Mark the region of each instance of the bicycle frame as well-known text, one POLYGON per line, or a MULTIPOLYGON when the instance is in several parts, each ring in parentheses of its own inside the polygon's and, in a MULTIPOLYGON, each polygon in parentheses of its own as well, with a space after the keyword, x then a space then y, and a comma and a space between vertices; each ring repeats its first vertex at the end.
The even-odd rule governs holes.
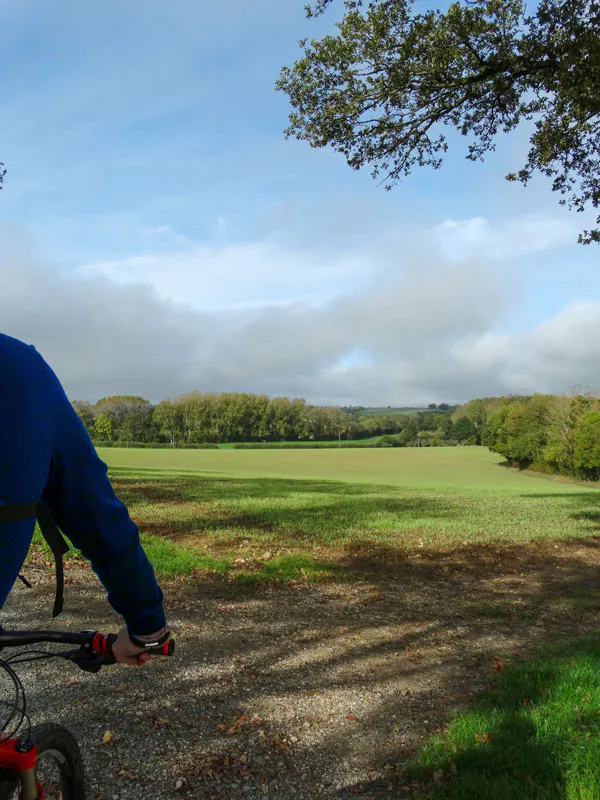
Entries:
POLYGON ((44 789, 37 779, 37 761, 38 753, 36 744, 26 739, 10 739, 0 743, 0 769, 11 771, 21 780, 21 791, 20 800, 44 800, 44 789))

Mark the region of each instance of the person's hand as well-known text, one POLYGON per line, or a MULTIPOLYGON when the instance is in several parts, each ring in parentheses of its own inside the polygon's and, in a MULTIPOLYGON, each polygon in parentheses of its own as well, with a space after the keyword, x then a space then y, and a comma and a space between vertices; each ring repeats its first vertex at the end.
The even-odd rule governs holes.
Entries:
MULTIPOLYGON (((118 663, 140 666, 147 662, 152 656, 150 652, 134 645, 131 641, 126 626, 119 633, 117 638, 112 647, 113 656, 118 663)), ((164 629, 150 636, 138 637, 141 639, 146 639, 151 641, 160 637, 164 633, 164 629)))

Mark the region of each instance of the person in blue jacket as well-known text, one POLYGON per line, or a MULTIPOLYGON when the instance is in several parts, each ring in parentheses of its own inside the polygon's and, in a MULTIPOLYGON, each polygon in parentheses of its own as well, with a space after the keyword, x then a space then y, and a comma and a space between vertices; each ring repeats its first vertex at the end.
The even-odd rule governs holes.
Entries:
MULTIPOLYGON (((121 663, 138 664, 148 660, 143 646, 168 638, 162 593, 139 539, 138 531, 125 506, 116 496, 107 475, 107 467, 99 458, 84 426, 68 399, 56 375, 33 347, 0 333, 0 507, 42 502, 48 507, 61 530, 90 562, 107 591, 110 604, 123 617, 126 624, 114 645, 115 658, 121 663)), ((4 604, 28 552, 35 526, 34 512, 31 518, 0 522, 0 607, 4 604)))

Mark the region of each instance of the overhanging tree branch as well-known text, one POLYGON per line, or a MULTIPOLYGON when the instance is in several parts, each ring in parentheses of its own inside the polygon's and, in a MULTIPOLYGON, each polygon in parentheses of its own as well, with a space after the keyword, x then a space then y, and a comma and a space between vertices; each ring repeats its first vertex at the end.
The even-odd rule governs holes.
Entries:
MULTIPOLYGON (((437 126, 451 126, 472 138, 466 158, 481 159, 494 148, 498 131, 509 132, 525 120, 537 119, 526 164, 506 178, 526 183, 536 171, 552 179, 552 189, 566 196, 563 202, 579 211, 599 207, 600 175, 593 162, 600 152, 600 131, 594 121, 600 113, 600 0, 540 0, 534 14, 527 16, 522 0, 480 0, 455 2, 445 11, 416 12, 410 0, 337 0, 345 12, 337 34, 303 45, 303 56, 290 68, 284 68, 277 86, 289 95, 291 106, 289 135, 304 139, 316 147, 330 146, 343 153, 354 169, 369 165, 375 178, 383 171, 395 182, 419 165, 439 167, 447 147, 444 136, 431 136, 437 126)), ((319 0, 306 10, 309 16, 321 15, 334 0, 319 0)), ((600 241, 600 228, 582 232, 581 242, 600 241)))

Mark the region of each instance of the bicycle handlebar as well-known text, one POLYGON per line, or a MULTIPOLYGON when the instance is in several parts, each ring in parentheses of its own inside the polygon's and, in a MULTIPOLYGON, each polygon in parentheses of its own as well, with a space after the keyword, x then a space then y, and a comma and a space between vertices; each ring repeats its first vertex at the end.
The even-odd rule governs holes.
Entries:
MULTIPOLYGON (((112 654, 112 647, 118 636, 113 633, 105 635, 92 630, 78 633, 54 631, 5 631, 0 626, 0 652, 3 648, 18 647, 46 643, 71 644, 80 646, 78 650, 53 653, 51 655, 64 658, 77 664, 83 671, 98 672, 101 667, 111 665, 116 662, 112 654)), ((172 656, 175 648, 175 643, 173 639, 169 639, 165 644, 156 648, 150 648, 145 651, 153 656, 172 656)))
POLYGON ((83 631, 79 633, 54 631, 7 631, 0 627, 0 649, 7 647, 18 647, 37 644, 48 643, 82 645, 91 645, 96 631, 83 631))

